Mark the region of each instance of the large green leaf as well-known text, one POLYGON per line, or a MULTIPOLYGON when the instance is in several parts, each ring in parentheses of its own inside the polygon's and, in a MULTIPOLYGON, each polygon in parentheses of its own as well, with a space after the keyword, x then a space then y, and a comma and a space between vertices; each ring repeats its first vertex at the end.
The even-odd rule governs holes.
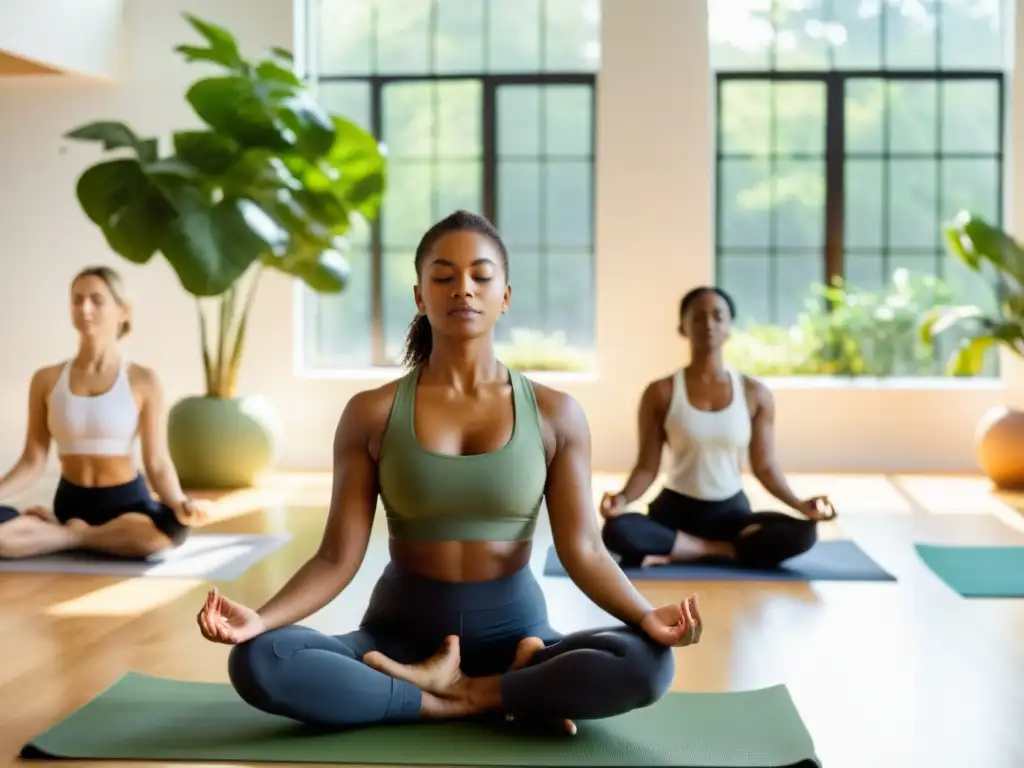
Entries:
POLYGON ((175 217, 175 211, 163 196, 160 190, 136 159, 126 158, 99 163, 86 170, 77 183, 77 196, 86 215, 100 227, 110 247, 127 260, 137 263, 146 263, 158 249, 167 227, 175 217))
POLYGON ((119 121, 97 121, 79 127, 65 134, 66 138, 85 141, 96 141, 102 144, 105 151, 122 148, 129 148, 134 150, 142 164, 156 161, 158 153, 157 143, 155 139, 142 139, 126 123, 119 121))
POLYGON ((238 75, 202 79, 189 88, 186 97, 199 117, 217 132, 229 136, 244 147, 258 147, 280 152, 295 151, 310 159, 325 155, 334 143, 334 124, 330 116, 303 87, 290 85, 276 80, 252 80, 238 75))
POLYGON ((183 54, 188 62, 201 61, 206 61, 219 64, 229 69, 240 72, 245 70, 245 63, 241 56, 237 41, 226 29, 202 20, 195 16, 187 13, 183 15, 190 25, 205 38, 209 45, 205 48, 197 46, 181 45, 176 47, 175 51, 183 54))
POLYGON ((361 215, 370 222, 378 216, 386 185, 386 161, 384 153, 374 136, 348 120, 334 116, 336 138, 328 156, 317 164, 315 171, 308 179, 311 186, 318 186, 318 173, 331 191, 346 204, 349 209, 361 215))
POLYGON ((218 176, 226 172, 238 161, 240 154, 238 144, 229 137, 210 131, 180 131, 173 134, 174 149, 177 156, 208 176, 218 176))
POLYGON ((972 306, 955 306, 953 307, 939 307, 931 309, 925 315, 920 326, 921 340, 928 345, 938 336, 956 327, 972 322, 977 328, 979 324, 983 327, 990 322, 984 315, 980 308, 972 306))
POLYGON ((286 274, 302 280, 313 290, 320 293, 340 293, 347 287, 350 277, 350 265, 340 252, 328 249, 315 253, 304 253, 300 258, 280 259, 264 259, 264 263, 286 274))
POLYGON ((179 190, 180 215, 168 227, 161 249, 186 291, 198 297, 219 295, 232 287, 251 265, 267 252, 269 244, 251 225, 251 217, 260 213, 252 210, 255 204, 243 199, 222 199, 211 205, 185 190, 179 190))
POLYGON ((985 354, 995 345, 999 343, 998 339, 990 336, 979 336, 963 340, 951 357, 947 368, 948 374, 956 376, 975 376, 980 373, 984 365, 985 354))

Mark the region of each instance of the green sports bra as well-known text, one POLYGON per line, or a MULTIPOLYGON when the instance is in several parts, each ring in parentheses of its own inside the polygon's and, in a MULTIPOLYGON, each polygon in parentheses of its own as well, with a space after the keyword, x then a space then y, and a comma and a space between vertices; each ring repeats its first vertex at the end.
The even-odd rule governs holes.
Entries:
POLYGON ((391 538, 420 541, 525 541, 533 536, 546 485, 547 465, 539 412, 532 384, 524 375, 510 369, 514 409, 514 425, 511 437, 503 447, 489 453, 473 455, 447 455, 427 450, 419 443, 414 430, 415 394, 420 372, 417 367, 400 380, 381 445, 378 470, 380 492, 391 538))

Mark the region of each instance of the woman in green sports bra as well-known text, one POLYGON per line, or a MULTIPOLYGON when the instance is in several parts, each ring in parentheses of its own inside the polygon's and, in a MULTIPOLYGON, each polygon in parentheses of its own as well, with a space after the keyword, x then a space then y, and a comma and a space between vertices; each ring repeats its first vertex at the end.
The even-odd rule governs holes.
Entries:
POLYGON ((653 610, 626 578, 602 542, 591 496, 590 437, 586 417, 575 400, 505 367, 495 357, 494 327, 511 300, 507 251, 495 229, 482 217, 460 210, 431 227, 415 252, 417 313, 407 339, 407 375, 380 388, 359 393, 344 408, 335 436, 333 493, 324 535, 317 553, 258 611, 211 591, 197 618, 202 634, 211 641, 235 645, 229 657, 229 677, 242 698, 258 709, 313 725, 343 727, 496 714, 529 722, 556 722, 575 733, 574 720, 608 717, 651 704, 667 691, 675 674, 671 647, 698 643, 702 628, 695 598, 653 610), (558 556, 572 579, 591 600, 622 623, 617 626, 562 635, 550 627, 543 594, 528 564, 536 519, 545 500, 558 556), (364 558, 378 495, 387 514, 391 560, 379 580, 358 630, 334 637, 296 625, 339 595, 354 577, 364 558))

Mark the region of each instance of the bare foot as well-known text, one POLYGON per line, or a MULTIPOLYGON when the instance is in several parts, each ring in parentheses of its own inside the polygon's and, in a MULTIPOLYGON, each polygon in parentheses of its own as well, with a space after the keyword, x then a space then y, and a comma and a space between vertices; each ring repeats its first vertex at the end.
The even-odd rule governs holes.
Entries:
POLYGON ((37 505, 28 508, 24 510, 23 515, 29 517, 33 517, 52 523, 56 523, 57 521, 52 511, 45 507, 37 505))
POLYGON ((643 558, 641 562, 641 568, 644 568, 654 566, 672 564, 672 557, 668 555, 648 555, 643 558))
MULTIPOLYGON (((552 721, 534 721, 529 718, 522 718, 513 713, 508 713, 505 718, 507 723, 514 724, 523 724, 531 728, 543 730, 549 730, 553 728, 569 735, 575 735, 577 731, 575 723, 567 718, 557 718, 552 721)), ((545 647, 544 641, 537 637, 526 637, 519 642, 514 659, 509 671, 521 669, 527 666, 535 654, 545 647)))
POLYGON ((453 635, 445 638, 441 648, 435 655, 424 661, 414 664, 401 664, 391 659, 378 651, 371 651, 364 655, 363 662, 368 666, 396 679, 407 681, 426 692, 442 698, 456 698, 455 692, 463 677, 460 668, 461 657, 458 637, 453 635))

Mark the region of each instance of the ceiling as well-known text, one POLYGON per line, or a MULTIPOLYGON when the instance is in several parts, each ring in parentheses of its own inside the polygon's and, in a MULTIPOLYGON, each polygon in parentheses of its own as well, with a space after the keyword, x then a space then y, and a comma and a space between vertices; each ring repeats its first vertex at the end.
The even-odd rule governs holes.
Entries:
POLYGON ((23 58, 16 56, 0 50, 0 77, 9 76, 49 75, 62 74, 60 70, 23 58))

